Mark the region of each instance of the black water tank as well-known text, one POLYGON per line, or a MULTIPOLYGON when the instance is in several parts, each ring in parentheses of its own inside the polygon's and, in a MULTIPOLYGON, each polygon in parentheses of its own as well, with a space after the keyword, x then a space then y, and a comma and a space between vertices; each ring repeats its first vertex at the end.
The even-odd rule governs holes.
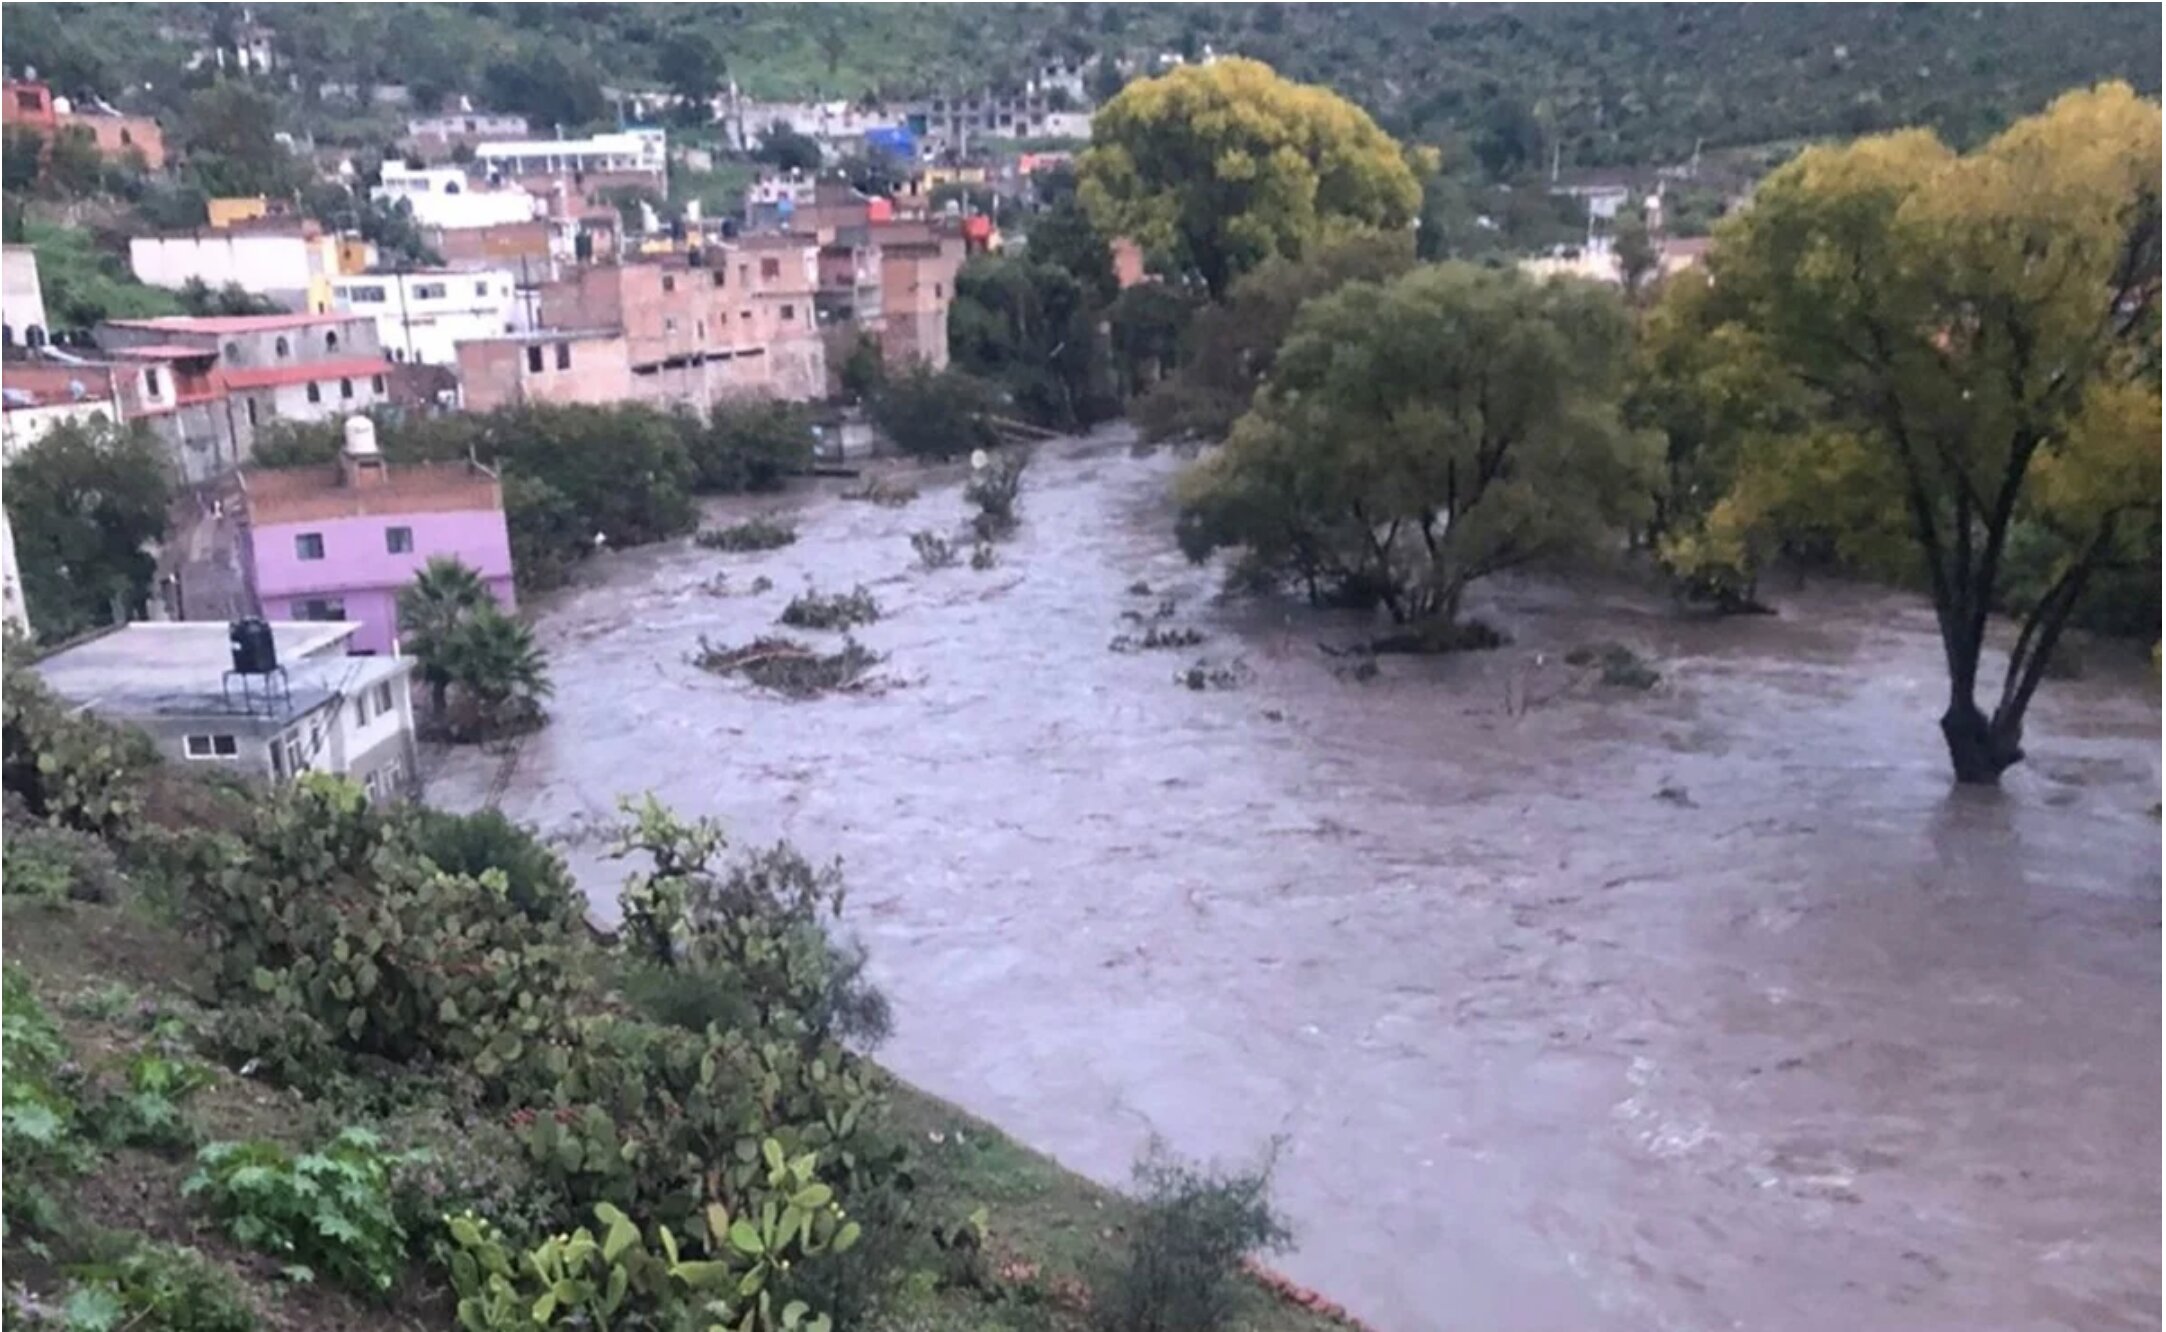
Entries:
POLYGON ((234 672, 248 674, 268 674, 278 669, 275 641, 270 625, 262 618, 246 618, 232 622, 228 631, 234 672))

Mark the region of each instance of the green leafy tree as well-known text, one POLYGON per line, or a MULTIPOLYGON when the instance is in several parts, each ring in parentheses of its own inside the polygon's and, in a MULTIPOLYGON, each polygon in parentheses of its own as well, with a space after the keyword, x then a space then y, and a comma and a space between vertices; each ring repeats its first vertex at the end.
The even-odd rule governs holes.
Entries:
POLYGON ((664 44, 658 58, 658 73, 674 92, 695 105, 693 109, 700 120, 705 120, 706 100, 714 94, 724 75, 725 63, 721 50, 703 33, 691 32, 676 35, 664 44))
POLYGON ((1133 83, 1098 112, 1093 124, 1093 146, 1082 158, 1080 195, 1102 234, 1131 236, 1149 251, 1164 252, 1198 275, 1214 296, 1225 294, 1236 277, 1273 256, 1297 257, 1314 244, 1346 229, 1402 230, 1412 221, 1421 200, 1416 174, 1397 144, 1361 109, 1326 89, 1287 81, 1257 61, 1233 58, 1133 83))
POLYGON ((1147 438, 1195 437, 1221 439, 1249 406, 1303 304, 1353 281, 1383 281, 1405 272, 1412 264, 1411 245, 1404 234, 1371 234, 1326 243, 1302 260, 1272 259, 1238 281, 1223 302, 1203 307, 1190 323, 1180 368, 1137 404, 1136 417, 1147 438))
POLYGON ((1684 562, 1747 564, 1756 534, 1815 535, 1861 566, 1922 578, 1936 609, 1951 685, 1941 725, 1958 781, 1989 784, 2021 758, 2024 717, 2066 627, 2096 577, 2154 552, 2159 498, 2160 107, 2119 84, 2067 95, 1968 154, 1956 154, 1927 131, 1910 131, 1807 152, 1763 182, 1752 207, 1717 230, 1714 295, 1737 341, 1772 364, 1776 381, 1809 403, 1807 427, 1742 450, 1726 493, 1710 508, 1704 528, 1672 546, 1684 562), (2025 609, 1990 713, 1976 702, 1992 613, 2007 601, 2011 538, 2020 532, 2049 550, 2050 580, 2025 609))
POLYGON ((5 467, 5 505, 14 534, 24 591, 35 626, 46 639, 64 639, 88 629, 140 618, 146 611, 156 567, 152 548, 166 536, 170 490, 164 453, 146 425, 100 423, 59 425, 18 453, 5 467))
POLYGON ((448 677, 454 705, 449 733, 455 738, 480 738, 538 722, 541 701, 552 692, 546 660, 528 625, 502 612, 491 599, 454 624, 441 642, 438 659, 448 677))
POLYGON ((275 137, 283 120, 272 97, 240 81, 222 80, 189 96, 177 123, 189 175, 212 197, 260 195, 294 197, 313 172, 275 137))
POLYGON ((30 191, 38 181, 44 149, 44 137, 26 126, 10 125, 0 132, 0 186, 7 195, 19 198, 30 191))
POLYGON ((598 69, 584 50, 572 45, 529 40, 484 68, 482 86, 492 106, 527 116, 538 125, 571 128, 604 120, 607 108, 598 69))
POLYGON ((70 124, 61 127, 53 139, 46 157, 44 182, 53 193, 63 198, 80 198, 100 193, 103 185, 105 163, 93 133, 86 125, 70 124))
POLYGON ((1395 621, 1448 630, 1470 583, 1643 517, 1656 463, 1650 441, 1625 429, 1616 411, 1630 330, 1614 294, 1588 283, 1535 284, 1511 273, 1445 264, 1415 270, 1386 284, 1356 282, 1303 308, 1263 389, 1223 450, 1199 463, 1180 483, 1182 548, 1194 559, 1228 546, 1242 549, 1250 575, 1297 579, 1313 596, 1383 603, 1395 621))
POLYGON ((1659 251, 1649 229, 1644 214, 1635 209, 1620 213, 1612 242, 1620 276, 1627 296, 1637 298, 1647 282, 1655 273, 1660 263, 1659 251))
POLYGON ((1060 430, 1102 419, 1114 411, 1106 353, 1090 298, 1076 279, 1062 269, 1029 260, 980 255, 967 263, 957 276, 955 299, 950 311, 950 353, 960 370, 1003 385, 1018 410, 1030 420, 1060 430))
POLYGON ((993 395, 981 381, 957 370, 935 371, 920 360, 898 374, 891 374, 870 407, 873 420, 902 453, 921 458, 950 458, 997 445, 998 439, 988 420, 994 409, 993 395))
POLYGON ((1182 344, 1200 303, 1198 296, 1188 289, 1156 281, 1141 283, 1122 291, 1105 310, 1109 343, 1118 390, 1123 398, 1133 398, 1156 385, 1162 376, 1178 365, 1182 344))
POLYGON ((1058 200, 1030 219, 1025 247, 1030 261, 1062 269, 1083 287, 1093 304, 1101 308, 1111 303, 1119 292, 1111 252, 1072 193, 1058 200))
POLYGON ((767 128, 754 155, 757 160, 774 166, 781 170, 807 173, 819 171, 823 161, 822 150, 816 141, 798 132, 785 123, 778 121, 767 128))

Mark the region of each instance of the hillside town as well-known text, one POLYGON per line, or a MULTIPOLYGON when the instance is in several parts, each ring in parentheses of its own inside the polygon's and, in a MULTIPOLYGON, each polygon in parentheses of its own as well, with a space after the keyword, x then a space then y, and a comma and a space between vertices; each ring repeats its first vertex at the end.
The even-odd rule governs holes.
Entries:
POLYGON ((2160 22, 2142 7, 1628 5, 94 5, 10 3, 0 106, 0 663, 3 673, 0 1320, 54 1331, 1325 1332, 2156 1328, 2159 1324, 2160 22))

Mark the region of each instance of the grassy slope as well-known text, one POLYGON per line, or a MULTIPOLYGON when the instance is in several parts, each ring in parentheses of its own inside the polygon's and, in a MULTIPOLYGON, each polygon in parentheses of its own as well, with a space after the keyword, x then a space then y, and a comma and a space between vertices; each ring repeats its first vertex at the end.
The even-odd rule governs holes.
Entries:
MULTIPOLYGON (((1021 1146, 954 1106, 901 1085, 895 1095, 896 1124, 919 1158, 916 1173, 927 1214, 962 1216, 980 1204, 988 1208, 995 1261, 1036 1268, 1046 1288, 1060 1291, 1104 1245, 1118 1243, 1125 1201, 1021 1146)), ((166 1012, 190 1013, 191 950, 185 941, 146 907, 51 904, 9 897, 5 903, 0 953, 23 972, 82 1063, 92 1069, 117 1061, 143 1040, 139 1013, 146 1002, 166 1012)), ((275 1263, 232 1244, 180 1198, 179 1185, 191 1168, 186 1154, 120 1148, 109 1153, 62 1202, 75 1222, 195 1247, 248 1284, 265 1327, 276 1332, 371 1332, 451 1326, 450 1310, 435 1275, 416 1268, 388 1305, 374 1305, 323 1286, 293 1288, 278 1281, 275 1263)), ((340 1106, 318 1103, 228 1072, 187 1104, 206 1139, 266 1138, 292 1145, 319 1142, 345 1124, 340 1106)), ((905 1301, 886 1326, 892 1332, 998 1332, 1002 1329, 1081 1326, 1072 1310, 984 1304, 966 1293, 950 1292, 905 1301)), ((1246 1332, 1319 1332, 1333 1324, 1278 1302, 1256 1289, 1238 1326, 1246 1332)), ((9 1280, 48 1295, 66 1282, 53 1264, 11 1247, 4 1256, 9 1280)))

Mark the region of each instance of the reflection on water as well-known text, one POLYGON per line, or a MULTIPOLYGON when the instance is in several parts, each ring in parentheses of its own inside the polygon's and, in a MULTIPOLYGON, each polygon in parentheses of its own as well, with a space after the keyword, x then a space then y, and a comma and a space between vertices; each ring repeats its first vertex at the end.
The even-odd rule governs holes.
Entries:
POLYGON ((1131 457, 1113 436, 1049 449, 1025 480, 1024 527, 992 571, 916 569, 908 533, 963 520, 953 484, 898 510, 803 493, 799 543, 765 555, 721 555, 684 545, 611 557, 542 619, 557 685, 552 724, 508 763, 471 753, 449 759, 431 798, 471 805, 499 792, 504 810, 558 834, 604 916, 622 874, 592 832, 633 789, 847 864, 853 916, 898 1014, 888 1064, 1090 1174, 1114 1182, 1152 1131, 1189 1154, 1245 1155, 1283 1134, 1279 1194, 1300 1235, 1286 1269, 1389 1330, 2157 1328, 2159 1260, 2159 707, 2145 666, 2047 686, 2028 731, 2032 758, 2000 792, 1951 792, 1937 732, 1942 670, 1928 612, 1904 597, 1851 589, 1802 589, 1781 619, 1691 620, 1632 590, 1508 584, 1482 609, 1516 637, 1507 650, 1446 660, 1389 659, 1375 682, 1341 681, 1315 645, 1352 627, 1284 607, 1212 605, 1213 580, 1172 549, 1162 497, 1174 460, 1131 457), (793 705, 688 666, 697 638, 751 639, 810 577, 827 591, 868 584, 888 614, 858 636, 888 656, 889 691, 793 705), (1562 651, 1612 638, 1653 653, 1667 677, 1652 695, 1574 687, 1562 651), (1109 653, 1107 643, 1166 596, 1210 641, 1182 652, 1109 653), (1171 678, 1197 656, 1246 662, 1245 688, 1192 693, 1171 678))

